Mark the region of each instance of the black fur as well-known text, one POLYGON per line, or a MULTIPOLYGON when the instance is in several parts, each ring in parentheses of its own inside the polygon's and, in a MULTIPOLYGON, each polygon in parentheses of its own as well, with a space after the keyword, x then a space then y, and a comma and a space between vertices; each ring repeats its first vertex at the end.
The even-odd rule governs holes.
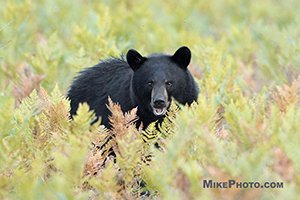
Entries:
POLYGON ((111 113, 106 106, 108 103, 108 95, 115 102, 119 102, 124 113, 138 106, 137 114, 139 118, 137 122, 138 127, 142 121, 145 129, 151 122, 157 121, 160 122, 164 119, 164 114, 158 115, 162 110, 169 108, 172 97, 182 104, 190 104, 194 101, 197 101, 197 97, 199 92, 198 87, 193 77, 187 68, 191 58, 190 50, 186 47, 181 47, 176 51, 174 55, 157 54, 153 54, 147 57, 143 57, 136 50, 129 50, 126 57, 127 61, 123 58, 112 58, 101 62, 95 66, 81 71, 79 76, 76 77, 69 89, 68 96, 71 101, 71 109, 70 114, 75 115, 80 102, 87 102, 91 109, 95 111, 97 117, 101 116, 102 120, 101 124, 105 125, 108 129, 111 127, 108 117, 111 113))

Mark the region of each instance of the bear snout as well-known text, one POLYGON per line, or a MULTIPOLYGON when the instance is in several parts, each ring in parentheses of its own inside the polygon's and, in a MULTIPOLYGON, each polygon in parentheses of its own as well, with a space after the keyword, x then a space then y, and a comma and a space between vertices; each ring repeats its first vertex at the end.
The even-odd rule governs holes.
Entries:
POLYGON ((154 101, 154 107, 157 108, 161 108, 166 107, 166 103, 165 100, 161 99, 158 99, 154 101))
POLYGON ((165 114, 167 110, 168 104, 168 103, 165 99, 164 97, 157 97, 159 98, 154 98, 151 104, 151 106, 153 110, 153 114, 157 116, 161 116, 165 114))

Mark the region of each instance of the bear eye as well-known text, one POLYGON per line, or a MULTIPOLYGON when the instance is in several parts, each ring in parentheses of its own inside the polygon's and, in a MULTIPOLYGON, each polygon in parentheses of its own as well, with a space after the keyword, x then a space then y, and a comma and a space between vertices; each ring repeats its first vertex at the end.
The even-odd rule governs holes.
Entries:
POLYGON ((172 82, 171 81, 167 81, 166 84, 168 86, 172 86, 172 82))
POLYGON ((154 82, 152 81, 151 81, 147 82, 148 87, 149 86, 152 86, 154 82))

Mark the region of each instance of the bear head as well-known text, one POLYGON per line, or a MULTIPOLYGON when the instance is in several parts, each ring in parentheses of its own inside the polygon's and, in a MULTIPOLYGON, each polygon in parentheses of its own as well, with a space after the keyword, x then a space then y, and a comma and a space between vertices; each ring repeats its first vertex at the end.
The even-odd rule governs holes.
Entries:
POLYGON ((158 54, 154 54, 147 57, 144 57, 135 50, 131 49, 128 52, 126 56, 128 64, 133 71, 133 75, 131 81, 131 88, 138 105, 139 109, 146 109, 156 116, 164 116, 171 103, 172 97, 178 102, 183 104, 187 103, 185 95, 189 95, 186 91, 190 85, 189 80, 191 75, 187 68, 191 59, 191 52, 188 47, 183 46, 176 51, 173 55, 158 54))

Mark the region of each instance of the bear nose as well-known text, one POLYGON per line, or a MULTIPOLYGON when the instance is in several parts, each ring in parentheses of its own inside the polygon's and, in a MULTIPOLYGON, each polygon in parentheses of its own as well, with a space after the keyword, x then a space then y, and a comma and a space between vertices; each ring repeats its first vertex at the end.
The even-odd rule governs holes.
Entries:
POLYGON ((158 99, 154 101, 154 107, 158 108, 162 108, 166 106, 166 102, 162 99, 158 99))

